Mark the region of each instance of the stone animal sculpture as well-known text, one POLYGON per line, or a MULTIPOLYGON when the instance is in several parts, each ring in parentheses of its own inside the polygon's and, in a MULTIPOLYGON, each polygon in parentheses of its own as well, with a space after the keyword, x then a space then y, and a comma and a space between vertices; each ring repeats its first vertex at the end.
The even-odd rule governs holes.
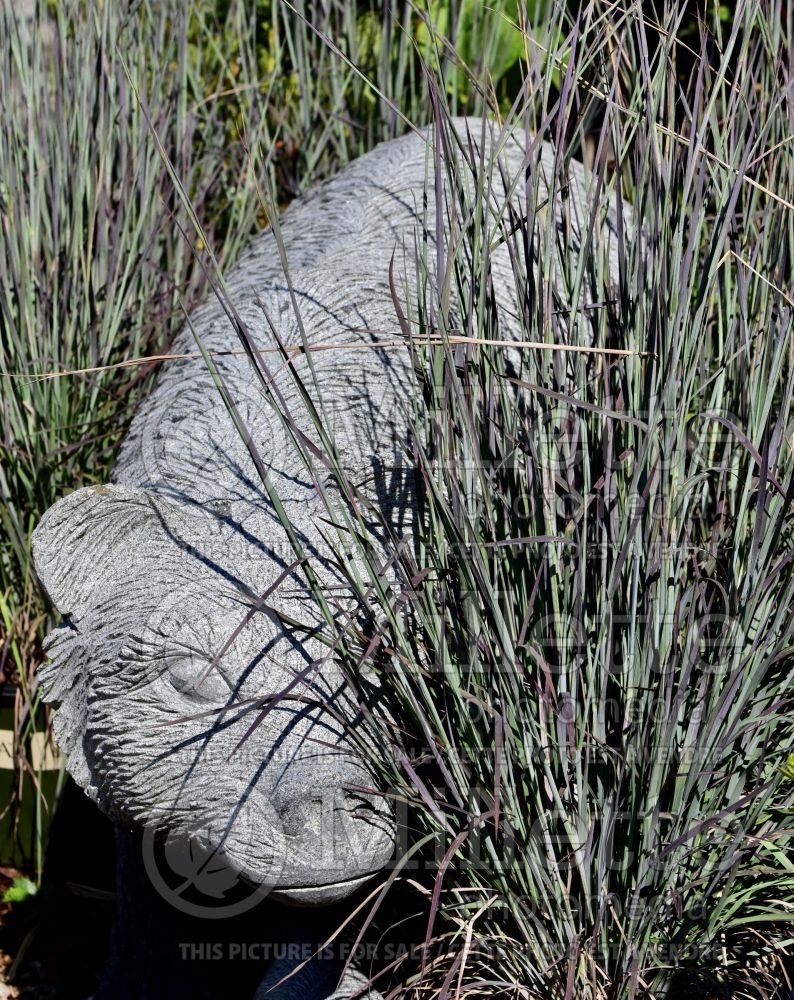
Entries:
MULTIPOLYGON (((270 354, 267 391, 256 377, 231 319, 215 295, 194 312, 173 351, 194 356, 165 365, 153 391, 137 411, 109 485, 81 488, 53 505, 34 532, 33 551, 38 578, 64 621, 47 639, 48 662, 39 672, 46 701, 58 706, 53 729, 72 777, 120 829, 119 912, 116 953, 97 997, 170 997, 163 970, 146 973, 147 913, 131 874, 144 837, 196 845, 246 884, 271 890, 271 898, 312 906, 300 912, 298 936, 313 940, 319 905, 344 899, 387 865, 394 851, 393 819, 344 723, 357 724, 361 711, 319 635, 323 622, 298 570, 285 518, 327 586, 342 582, 324 538, 319 485, 298 454, 282 414, 311 441, 317 436, 294 374, 325 414, 344 468, 399 524, 411 507, 409 480, 397 477, 413 380, 408 351, 374 346, 399 335, 389 276, 392 255, 397 273, 415 274, 416 227, 428 220, 431 256, 435 221, 434 132, 430 130, 383 144, 292 204, 279 223, 289 280, 274 232, 259 236, 228 276, 225 291, 257 347, 333 344, 341 348, 293 355, 291 373, 281 356, 270 354), (251 441, 245 441, 195 344, 194 330, 214 361, 251 441)), ((526 139, 522 132, 502 137, 494 124, 471 118, 453 122, 464 146, 488 151, 498 139, 504 180, 520 179, 511 196, 518 216, 525 214, 526 139)), ((581 165, 571 163, 565 206, 556 205, 561 235, 569 241, 585 240, 587 182, 581 165)), ((274 968, 258 992, 269 997, 328 996, 337 984, 320 974, 278 986, 274 968)), ((492 270, 496 300, 516 303, 516 290, 506 246, 493 253, 492 270)), ((612 275, 618 275, 615 212, 588 238, 608 241, 612 275)), ((554 150, 545 144, 536 165, 549 178, 555 170, 554 150)), ((205 996, 183 964, 181 997, 205 996)), ((338 996, 358 991, 361 978, 351 974, 338 996)), ((155 923, 161 938, 168 919, 155 923)))

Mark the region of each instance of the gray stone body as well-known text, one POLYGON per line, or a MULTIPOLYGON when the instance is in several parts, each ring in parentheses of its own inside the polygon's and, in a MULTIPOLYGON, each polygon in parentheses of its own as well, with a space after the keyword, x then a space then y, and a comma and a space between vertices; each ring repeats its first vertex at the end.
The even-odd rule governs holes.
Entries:
MULTIPOLYGON (((203 359, 168 362, 134 420, 109 485, 77 490, 48 511, 33 536, 36 572, 65 623, 47 640, 50 663, 39 671, 46 700, 58 705, 54 730, 74 778, 99 807, 124 828, 147 831, 215 853, 247 884, 273 889, 273 896, 307 905, 343 899, 387 865, 394 848, 393 816, 382 798, 366 791, 374 783, 346 724, 360 735, 361 712, 322 641, 293 623, 324 625, 294 563, 294 549, 203 359), (262 705, 285 688, 290 692, 261 718, 262 705)), ((280 220, 290 277, 287 282, 274 233, 259 236, 226 279, 227 293, 257 347, 299 344, 370 345, 366 350, 325 350, 294 357, 293 366, 313 400, 322 406, 349 477, 386 511, 397 533, 407 531, 412 500, 402 458, 413 381, 408 350, 371 347, 401 338, 388 278, 391 256, 402 294, 409 296, 416 279, 415 240, 424 213, 432 233, 435 222, 432 132, 385 143, 294 203, 280 220)), ((344 583, 323 537, 328 512, 280 417, 279 409, 314 442, 318 439, 292 373, 276 354, 263 356, 272 376, 270 400, 258 381, 226 312, 213 295, 192 315, 173 352, 196 352, 195 329, 218 368, 296 533, 323 581, 337 593, 344 614, 344 583)), ((588 217, 584 170, 572 163, 561 234, 577 242, 588 217)), ((504 245, 492 255, 494 289, 503 309, 502 335, 512 335, 509 315, 519 309, 507 249, 504 245)), ((512 202, 524 214, 524 136, 506 141, 501 157, 506 177, 519 179, 512 202)), ((614 215, 594 236, 608 241, 612 272, 618 272, 614 215)), ((456 120, 458 133, 481 144, 482 122, 456 120)), ((539 165, 550 177, 555 168, 553 150, 544 145, 539 165)))

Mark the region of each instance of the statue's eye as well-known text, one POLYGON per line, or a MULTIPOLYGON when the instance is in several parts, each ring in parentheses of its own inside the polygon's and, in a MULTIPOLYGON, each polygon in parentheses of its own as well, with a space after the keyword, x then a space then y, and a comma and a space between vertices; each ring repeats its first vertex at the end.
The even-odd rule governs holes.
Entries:
POLYGON ((200 656, 185 656, 176 658, 169 665, 168 675, 172 687, 187 698, 219 704, 227 704, 231 695, 231 688, 218 665, 211 666, 211 660, 200 656))

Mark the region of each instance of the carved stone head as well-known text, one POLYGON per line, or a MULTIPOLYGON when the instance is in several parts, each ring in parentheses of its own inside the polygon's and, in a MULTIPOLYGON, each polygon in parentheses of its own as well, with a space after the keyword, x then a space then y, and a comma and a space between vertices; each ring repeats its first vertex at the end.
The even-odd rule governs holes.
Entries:
POLYGON ((327 647, 307 633, 314 611, 294 568, 294 553, 275 527, 265 548, 226 516, 141 489, 112 485, 80 489, 51 507, 35 531, 32 547, 37 574, 64 621, 47 639, 50 662, 39 671, 48 701, 60 703, 54 730, 74 778, 109 816, 137 828, 150 828, 195 844, 250 882, 297 902, 331 901, 345 895, 387 864, 393 849, 392 819, 382 800, 366 791, 373 783, 351 736, 360 725, 359 712, 327 647))

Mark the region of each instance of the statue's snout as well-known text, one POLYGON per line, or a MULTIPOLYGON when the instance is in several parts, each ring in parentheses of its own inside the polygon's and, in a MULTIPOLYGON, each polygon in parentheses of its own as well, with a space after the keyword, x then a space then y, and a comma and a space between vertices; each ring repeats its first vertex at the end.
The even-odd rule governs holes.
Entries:
POLYGON ((284 838, 289 878, 282 878, 278 896, 298 902, 332 901, 347 895, 374 874, 388 867, 394 853, 394 824, 392 814, 384 798, 374 791, 372 778, 360 762, 339 756, 317 757, 293 761, 284 771, 272 792, 272 801, 284 838))

